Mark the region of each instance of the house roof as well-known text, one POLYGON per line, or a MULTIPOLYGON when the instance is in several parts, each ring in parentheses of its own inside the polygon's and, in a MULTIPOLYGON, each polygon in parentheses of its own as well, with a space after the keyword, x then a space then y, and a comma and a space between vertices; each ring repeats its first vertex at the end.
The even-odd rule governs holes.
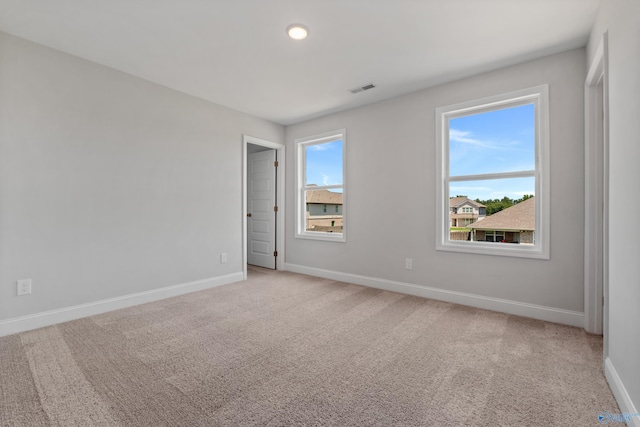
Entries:
POLYGON ((535 198, 533 197, 485 218, 467 227, 481 230, 535 230, 535 198))
POLYGON ((307 192, 306 199, 307 204, 324 204, 343 205, 343 194, 322 189, 324 190, 311 190, 307 192))
POLYGON ((476 207, 486 207, 486 206, 480 203, 470 199, 466 197, 452 197, 454 198, 450 198, 450 208, 454 207, 458 207, 465 204, 466 203, 470 204, 476 207))

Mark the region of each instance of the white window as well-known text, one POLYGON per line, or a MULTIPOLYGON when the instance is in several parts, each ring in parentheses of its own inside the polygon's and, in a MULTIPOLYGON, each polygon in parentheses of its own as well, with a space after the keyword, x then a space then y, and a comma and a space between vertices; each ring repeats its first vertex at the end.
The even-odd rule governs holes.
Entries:
POLYGON ((297 173, 296 212, 297 218, 296 237, 303 238, 346 242, 346 224, 345 220, 346 190, 345 180, 346 160, 346 131, 343 129, 319 135, 296 139, 297 173), (327 209, 327 205, 335 205, 335 212, 327 209))
POLYGON ((489 242, 502 242, 505 238, 505 236, 504 231, 486 231, 485 234, 485 240, 489 242))
MULTIPOLYGON (((436 109, 437 193, 436 232, 438 250, 549 259, 549 168, 548 105, 548 85, 535 87, 436 109), (500 200, 506 197, 512 200, 522 200, 530 195, 535 196, 535 206, 526 215, 519 212, 515 222, 527 219, 534 227, 535 245, 505 245, 499 243, 498 236, 494 234, 491 242, 451 240, 449 210, 451 195, 464 195, 470 199, 483 201, 500 200)), ((491 214, 474 224, 479 227, 492 221, 507 224, 514 220, 514 210, 493 218, 491 214)), ((511 228, 503 224, 500 228, 511 228)))

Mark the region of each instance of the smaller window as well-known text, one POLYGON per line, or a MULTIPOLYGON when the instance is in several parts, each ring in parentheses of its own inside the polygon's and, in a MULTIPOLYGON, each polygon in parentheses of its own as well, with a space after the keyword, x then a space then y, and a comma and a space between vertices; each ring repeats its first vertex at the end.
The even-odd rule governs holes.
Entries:
POLYGON ((296 198, 297 214, 296 237, 301 238, 336 241, 342 242, 346 241, 346 225, 345 214, 346 197, 345 172, 346 134, 345 129, 295 140, 296 144, 297 170, 296 176, 297 186, 296 198), (335 210, 335 217, 327 217, 326 213, 331 212, 331 205, 335 210))

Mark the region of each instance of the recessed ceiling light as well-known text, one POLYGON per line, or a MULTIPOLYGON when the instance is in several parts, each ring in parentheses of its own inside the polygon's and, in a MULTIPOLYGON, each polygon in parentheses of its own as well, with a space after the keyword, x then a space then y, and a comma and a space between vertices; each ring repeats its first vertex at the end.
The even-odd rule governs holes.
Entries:
POLYGON ((306 38, 308 34, 308 30, 309 31, 307 27, 301 24, 293 24, 289 26, 288 26, 286 32, 287 30, 287 33, 292 39, 297 40, 301 40, 306 38))

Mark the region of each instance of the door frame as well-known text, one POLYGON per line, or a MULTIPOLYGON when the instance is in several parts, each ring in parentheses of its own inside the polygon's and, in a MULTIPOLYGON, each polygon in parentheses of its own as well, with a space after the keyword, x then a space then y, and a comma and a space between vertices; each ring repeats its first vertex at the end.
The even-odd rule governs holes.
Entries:
POLYGON ((243 152, 242 159, 242 254, 243 276, 246 281, 247 277, 247 193, 247 168, 248 144, 252 144, 261 146, 276 150, 276 155, 278 163, 278 167, 276 171, 276 201, 278 208, 278 215, 276 215, 276 250, 279 254, 276 258, 276 270, 284 270, 285 242, 285 200, 284 196, 285 192, 285 145, 283 144, 269 141, 243 134, 242 147, 243 152))
POLYGON ((608 67, 608 34, 604 33, 588 72, 585 82, 585 219, 584 287, 584 327, 589 333, 603 334, 603 344, 604 358, 608 357, 608 317, 609 309, 608 286, 608 269, 609 255, 608 242, 609 200, 609 146, 608 67))

